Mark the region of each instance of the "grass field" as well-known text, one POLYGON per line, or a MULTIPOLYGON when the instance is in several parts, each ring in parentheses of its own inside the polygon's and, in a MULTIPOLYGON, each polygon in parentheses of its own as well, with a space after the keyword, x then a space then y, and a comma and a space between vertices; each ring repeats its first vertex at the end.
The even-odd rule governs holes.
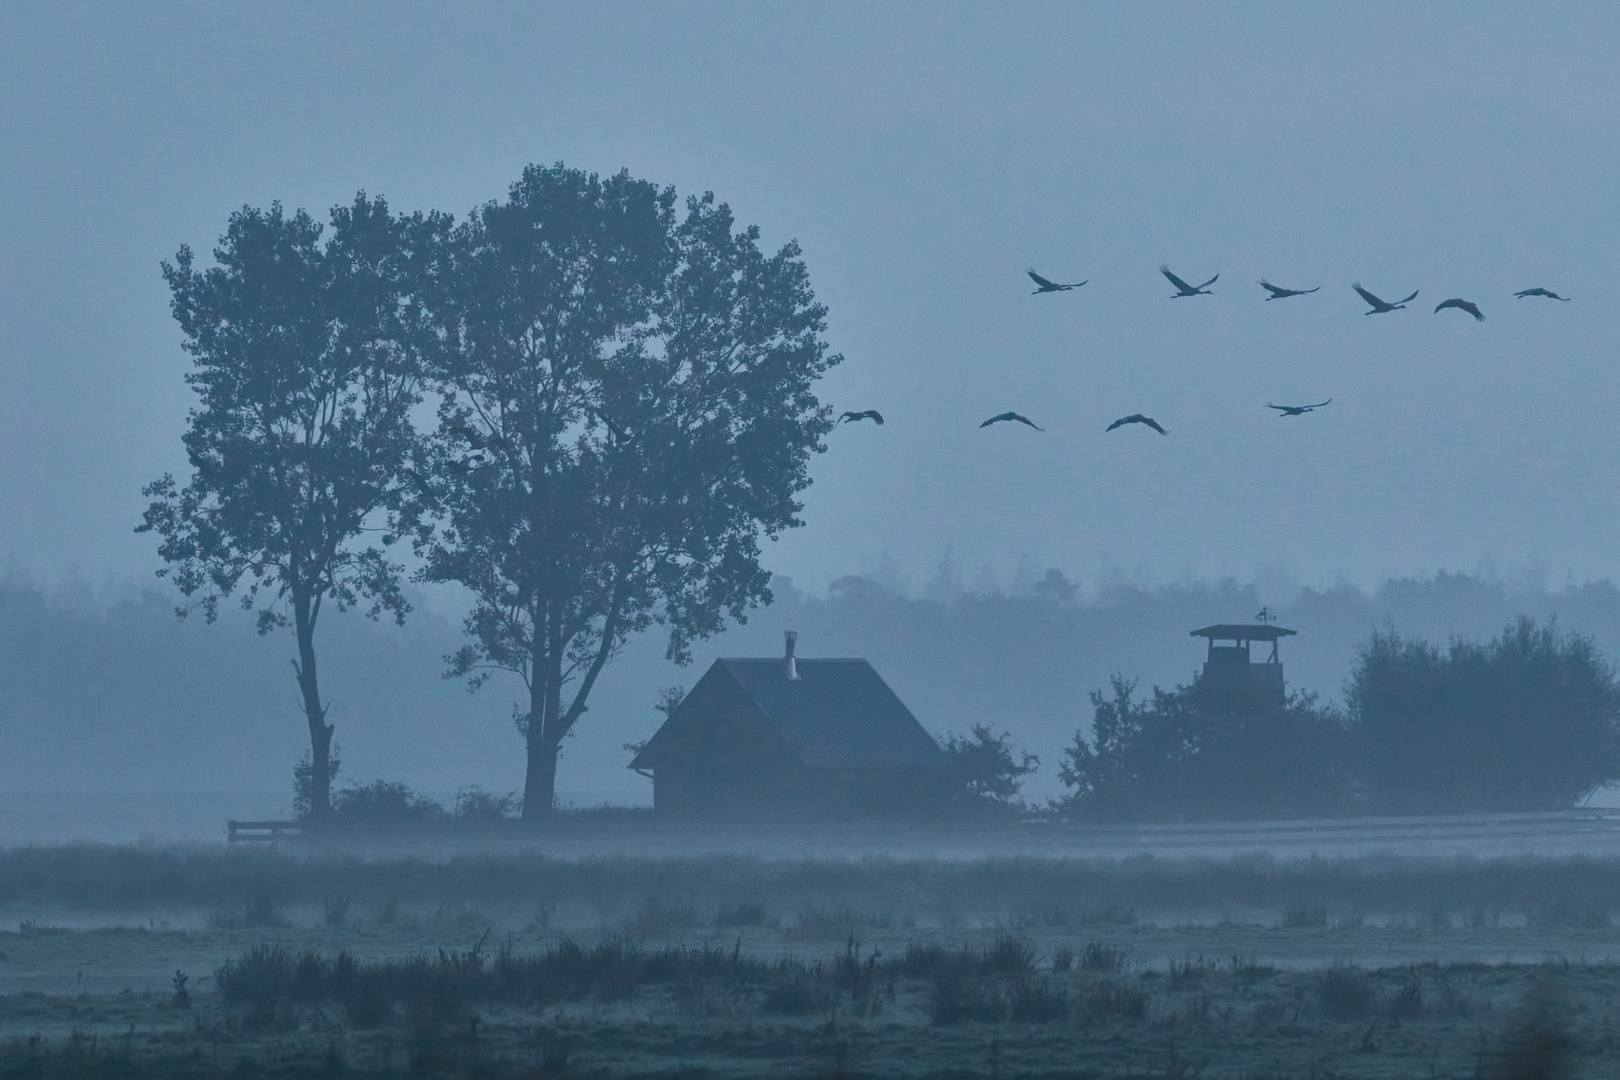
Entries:
POLYGON ((0 943, 0 1076, 685 1076, 1487 1077, 1620 1076, 1620 861, 1607 859, 1147 859, 804 860, 733 857, 558 859, 514 852, 442 857, 76 847, 0 851, 0 943))

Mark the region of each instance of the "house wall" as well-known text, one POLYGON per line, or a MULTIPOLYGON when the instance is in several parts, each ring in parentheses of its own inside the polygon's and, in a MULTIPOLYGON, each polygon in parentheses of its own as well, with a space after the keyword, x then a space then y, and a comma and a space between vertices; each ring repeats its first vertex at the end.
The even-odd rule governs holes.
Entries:
POLYGON ((660 814, 740 820, 889 818, 926 815, 946 805, 936 770, 817 770, 798 767, 778 768, 743 762, 738 770, 660 767, 654 774, 654 807, 660 814))

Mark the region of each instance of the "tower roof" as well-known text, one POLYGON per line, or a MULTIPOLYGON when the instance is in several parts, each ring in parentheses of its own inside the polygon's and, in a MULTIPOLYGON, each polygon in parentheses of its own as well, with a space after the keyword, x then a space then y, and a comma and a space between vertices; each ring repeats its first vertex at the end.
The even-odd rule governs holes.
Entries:
POLYGON ((1296 631, 1271 624, 1217 624, 1191 631, 1190 635, 1216 640, 1261 641, 1276 641, 1282 637, 1295 635, 1296 631))

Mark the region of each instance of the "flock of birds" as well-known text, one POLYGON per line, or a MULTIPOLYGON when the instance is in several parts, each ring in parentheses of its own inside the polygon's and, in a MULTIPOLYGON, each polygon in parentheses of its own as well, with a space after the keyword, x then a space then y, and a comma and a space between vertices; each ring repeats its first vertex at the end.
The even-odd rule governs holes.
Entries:
MULTIPOLYGON (((1403 309, 1419 295, 1418 289, 1396 302, 1385 301, 1356 282, 1351 287, 1370 306, 1365 315, 1385 314, 1403 309)), ((1168 265, 1161 264, 1159 271, 1177 290, 1170 298, 1175 299, 1214 294, 1208 289, 1219 279, 1219 273, 1200 285, 1191 285, 1171 271, 1168 265)), ((1030 269, 1026 272, 1036 286, 1033 295, 1071 291, 1086 285, 1089 279, 1074 283, 1056 283, 1030 269)), ((1262 278, 1258 283, 1269 294, 1264 299, 1268 301, 1308 295, 1319 291, 1320 286, 1307 289, 1294 289, 1277 286, 1262 278)), ((1138 424, 1148 427, 1162 435, 1169 432, 1153 418, 1140 413, 1134 413, 1116 420, 1105 429, 1109 432, 1127 425, 1138 424)), ((1433 310, 1436 314, 1447 309, 1460 309, 1482 323, 1486 317, 1475 302, 1454 297, 1443 301, 1433 310)), ((1267 403, 1266 407, 1277 411, 1279 417, 1300 416, 1331 404, 1332 397, 1320 403, 1302 405, 1279 405, 1267 403)), ((1046 430, 1016 411, 1007 411, 991 417, 980 424, 980 429, 1004 422, 1021 423, 1037 431, 1046 430)), ((877 409, 842 412, 837 424, 870 420, 881 427, 885 418, 877 409)), ((1540 286, 1513 293, 1516 298, 1543 298, 1566 302, 1570 299, 1540 286)))

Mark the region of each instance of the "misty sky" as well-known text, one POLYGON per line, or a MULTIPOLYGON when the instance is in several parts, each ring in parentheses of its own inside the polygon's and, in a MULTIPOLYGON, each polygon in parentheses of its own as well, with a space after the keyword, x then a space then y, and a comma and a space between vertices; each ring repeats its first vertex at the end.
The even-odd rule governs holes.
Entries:
POLYGON ((1620 14, 1613 6, 1215 5, 70 4, 57 2, 0 7, 0 213, 0 555, 40 576, 149 581, 155 542, 136 534, 143 482, 182 465, 186 364, 157 265, 184 242, 206 252, 242 203, 326 209, 365 188, 400 209, 466 210, 504 190, 530 161, 631 172, 689 193, 712 189, 774 244, 798 238, 845 364, 824 381, 823 398, 840 408, 881 408, 889 424, 840 429, 814 467, 803 528, 767 552, 769 566, 812 588, 890 557, 924 577, 949 548, 971 579, 985 566, 1005 580, 1020 559, 1094 579, 1105 567, 1151 581, 1279 567, 1309 582, 1535 563, 1562 577, 1620 576, 1618 286, 1620 282, 1620 14), (1161 260, 1196 282, 1220 272, 1214 297, 1169 301, 1161 260), (1412 310, 1366 319, 1352 279, 1391 299, 1422 289, 1412 310), (1078 293, 1030 297, 1026 266, 1061 280, 1091 279, 1078 293), (1281 421, 1262 405, 1334 397, 1332 407, 1281 421), (1049 430, 976 426, 1004 408, 1024 411, 1049 430), (1103 426, 1136 410, 1158 417, 1172 435, 1103 426), (1263 304, 1258 277, 1322 292, 1263 304), (1450 295, 1477 300, 1488 321, 1431 309, 1450 295), (1575 302, 1513 300, 1513 290, 1543 284, 1575 302))

